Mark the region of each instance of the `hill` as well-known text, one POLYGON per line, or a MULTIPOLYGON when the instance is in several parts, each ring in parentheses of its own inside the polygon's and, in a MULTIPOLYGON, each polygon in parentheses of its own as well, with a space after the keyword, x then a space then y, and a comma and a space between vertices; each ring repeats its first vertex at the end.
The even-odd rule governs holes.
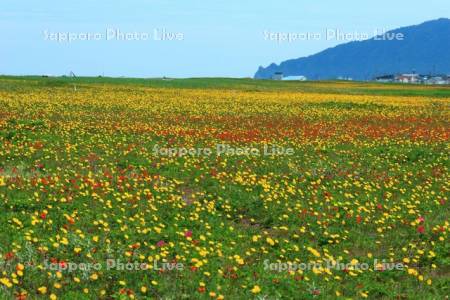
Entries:
POLYGON ((288 60, 278 65, 274 63, 265 68, 260 66, 254 77, 260 79, 270 78, 276 72, 283 72, 284 76, 295 76, 302 75, 314 80, 334 79, 340 77, 350 77, 357 80, 367 80, 380 75, 415 71, 423 74, 436 73, 450 74, 450 19, 441 19, 429 21, 419 25, 411 26, 389 31, 385 35, 362 41, 355 41, 333 47, 311 56, 288 60), (403 37, 390 40, 393 36, 399 36, 403 37))

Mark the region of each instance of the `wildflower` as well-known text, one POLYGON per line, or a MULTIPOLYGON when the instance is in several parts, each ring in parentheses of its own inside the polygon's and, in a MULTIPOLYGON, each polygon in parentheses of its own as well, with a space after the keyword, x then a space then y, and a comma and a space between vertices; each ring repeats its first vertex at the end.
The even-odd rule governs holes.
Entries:
POLYGON ((90 277, 92 281, 93 280, 94 281, 98 279, 98 274, 97 273, 93 273, 90 277))
POLYGON ((423 234, 425 231, 425 227, 422 225, 421 225, 417 227, 417 231, 419 234, 423 234))
POLYGON ((251 290, 251 291, 253 294, 257 294, 260 293, 261 289, 258 285, 255 285, 251 290))
POLYGON ((272 246, 276 245, 275 244, 274 240, 269 237, 267 237, 266 240, 266 242, 272 246))
POLYGON ((320 257, 321 256, 319 252, 316 250, 310 247, 309 247, 306 249, 316 257, 320 257))
POLYGON ((8 278, 0 278, 0 283, 9 288, 11 288, 13 285, 12 284, 8 278))

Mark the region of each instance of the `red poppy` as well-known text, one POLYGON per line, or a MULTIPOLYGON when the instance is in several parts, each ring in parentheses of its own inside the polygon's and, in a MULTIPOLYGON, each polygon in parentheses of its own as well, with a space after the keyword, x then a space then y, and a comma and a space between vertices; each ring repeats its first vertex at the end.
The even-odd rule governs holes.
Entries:
POLYGON ((12 260, 14 257, 15 256, 13 252, 9 252, 5 254, 5 257, 4 255, 5 260, 12 260))
POLYGON ((421 225, 419 227, 418 225, 417 231, 418 233, 423 234, 425 231, 425 227, 421 225))
POLYGON ((357 225, 358 224, 360 224, 362 220, 362 218, 359 214, 356 218, 357 225))

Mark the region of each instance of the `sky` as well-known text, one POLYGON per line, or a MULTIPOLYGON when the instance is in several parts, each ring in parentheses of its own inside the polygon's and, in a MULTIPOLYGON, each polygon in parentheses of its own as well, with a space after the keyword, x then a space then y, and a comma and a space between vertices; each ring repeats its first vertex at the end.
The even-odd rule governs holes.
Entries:
POLYGON ((369 1, 343 0, 323 0, 319 1, 287 0, 268 1, 262 0, 215 0, 211 1, 189 0, 129 0, 120 2, 97 0, 58 1, 42 0, 36 1, 0 0, 0 74, 17 75, 68 75, 72 70, 77 76, 148 77, 252 77, 259 66, 266 66, 273 62, 279 63, 285 60, 311 55, 332 46, 385 31, 444 17, 450 18, 450 0, 445 0, 388 0, 369 1), (282 40, 290 36, 291 40, 282 40))

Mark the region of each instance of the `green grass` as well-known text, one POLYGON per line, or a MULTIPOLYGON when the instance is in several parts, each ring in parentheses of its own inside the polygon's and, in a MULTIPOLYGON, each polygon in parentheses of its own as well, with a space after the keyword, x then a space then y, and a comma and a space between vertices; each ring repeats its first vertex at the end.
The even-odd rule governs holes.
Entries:
POLYGON ((339 82, 284 82, 243 79, 185 79, 175 80, 92 78, 1 77, 0 85, 0 147, 0 214, 0 279, 12 280, 18 263, 30 265, 12 287, 0 282, 0 299, 12 299, 25 290, 30 299, 46 299, 53 293, 60 299, 130 299, 126 291, 132 291, 136 299, 218 299, 208 293, 224 294, 227 299, 335 299, 336 292, 343 293, 341 299, 360 299, 362 292, 368 292, 368 299, 444 299, 449 292, 448 194, 449 188, 448 124, 446 99, 435 99, 445 88, 339 82), (352 275, 340 270, 332 270, 333 276, 308 270, 301 275, 266 270, 263 262, 317 262, 309 247, 347 263, 355 259, 373 265, 373 258, 402 262, 405 257, 414 261, 409 265, 425 277, 422 281, 404 271, 367 271, 352 275), (197 156, 168 157, 152 154, 154 146, 207 148, 222 143, 240 147, 252 146, 261 149, 268 136, 272 144, 295 149, 293 156, 197 156), (417 106, 413 99, 405 106, 364 96, 359 102, 332 100, 327 96, 316 102, 289 92, 292 102, 278 91, 325 93, 403 96, 417 93, 434 99, 417 106), (178 256, 186 268, 179 272, 131 272, 105 270, 104 260, 114 257, 123 261, 171 260, 178 256), (61 279, 52 271, 39 269, 49 257, 75 263, 100 262, 103 266, 97 279, 92 279, 93 271, 63 272, 61 279), (426 231, 419 234, 417 220, 423 215, 426 231), (232 132, 240 139, 229 141, 219 134, 232 132), (195 270, 194 258, 208 260, 195 270), (173 90, 146 91, 143 86, 173 90), (255 285, 262 287, 259 295, 251 292, 255 285), (11 250, 15 255, 2 266, 11 250), (234 255, 239 255, 245 262, 239 264, 234 255), (161 240, 167 243, 164 249, 157 245, 161 240), (206 283, 205 291, 199 291, 200 283, 206 283), (190 230, 192 241, 184 234, 190 230), (74 83, 81 88, 73 92, 74 83), (40 289, 48 287, 45 296, 40 289), (257 140, 245 140, 250 135, 257 140))
POLYGON ((450 97, 450 86, 424 86, 390 83, 357 82, 335 81, 307 81, 303 82, 297 81, 287 81, 257 80, 249 78, 189 78, 185 79, 137 78, 88 77, 51 77, 29 76, 0 76, 0 90, 18 90, 22 89, 27 85, 31 88, 49 88, 79 85, 93 84, 100 85, 134 85, 155 88, 212 89, 231 89, 235 90, 256 92, 273 91, 283 91, 317 93, 364 95, 397 96, 449 97, 450 97))

